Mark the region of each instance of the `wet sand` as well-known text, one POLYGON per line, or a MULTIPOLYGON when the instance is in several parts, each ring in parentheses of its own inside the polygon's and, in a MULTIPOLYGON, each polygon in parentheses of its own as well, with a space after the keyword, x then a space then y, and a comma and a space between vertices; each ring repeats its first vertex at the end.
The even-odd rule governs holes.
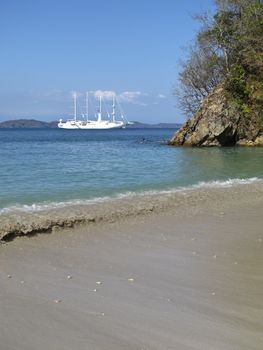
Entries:
POLYGON ((135 216, 111 223, 93 224, 72 229, 57 230, 51 234, 42 234, 32 237, 19 237, 9 243, 0 245, 0 348, 4 350, 40 350, 44 349, 67 350, 171 349, 188 350, 262 350, 263 340, 263 200, 256 192, 241 196, 239 192, 226 190, 218 197, 217 204, 208 200, 191 210, 179 211, 175 208, 157 213, 135 216))

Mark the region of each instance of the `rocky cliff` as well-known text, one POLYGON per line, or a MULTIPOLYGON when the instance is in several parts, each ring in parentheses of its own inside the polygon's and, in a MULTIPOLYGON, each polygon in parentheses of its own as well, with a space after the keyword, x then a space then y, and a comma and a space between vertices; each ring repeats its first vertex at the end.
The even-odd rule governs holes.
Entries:
POLYGON ((169 142, 170 145, 181 146, 230 146, 234 145, 263 146, 263 125, 262 120, 263 106, 259 107, 257 106, 256 110, 251 110, 251 113, 245 113, 236 105, 227 98, 223 86, 218 86, 204 100, 196 114, 189 120, 177 131, 169 142))

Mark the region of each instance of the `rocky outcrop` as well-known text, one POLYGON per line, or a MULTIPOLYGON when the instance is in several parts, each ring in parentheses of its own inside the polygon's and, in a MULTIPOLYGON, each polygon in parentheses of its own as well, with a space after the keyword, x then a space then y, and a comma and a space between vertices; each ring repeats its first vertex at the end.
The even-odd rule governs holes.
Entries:
POLYGON ((231 145, 263 146, 263 130, 261 117, 256 113, 247 114, 241 113, 240 109, 232 103, 229 102, 225 95, 223 86, 219 86, 211 93, 204 100, 198 111, 193 118, 189 120, 177 131, 169 142, 170 145, 199 146, 233 146, 231 145))

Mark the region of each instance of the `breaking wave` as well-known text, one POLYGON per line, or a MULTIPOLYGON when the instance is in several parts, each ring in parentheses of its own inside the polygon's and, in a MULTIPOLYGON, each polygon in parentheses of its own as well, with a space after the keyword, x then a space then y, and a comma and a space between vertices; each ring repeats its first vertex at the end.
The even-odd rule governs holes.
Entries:
POLYGON ((236 186, 241 185, 246 185, 261 182, 262 180, 256 177, 252 177, 254 178, 240 179, 239 178, 224 180, 216 180, 205 182, 199 182, 193 185, 174 188, 172 188, 165 190, 150 190, 139 192, 130 192, 130 191, 122 193, 112 196, 96 197, 92 199, 76 199, 68 201, 58 202, 50 202, 34 203, 30 205, 24 204, 20 204, 14 205, 4 208, 0 210, 0 217, 2 213, 3 214, 15 212, 38 212, 47 210, 63 208, 73 206, 92 205, 100 203, 109 202, 117 199, 121 199, 139 197, 149 196, 164 195, 168 195, 180 192, 189 191, 194 189, 209 188, 224 188, 236 186))
POLYGON ((241 199, 246 197, 247 194, 252 193, 262 194, 263 190, 263 180, 256 177, 244 179, 230 179, 222 181, 218 180, 203 182, 199 182, 193 185, 162 190, 151 190, 139 192, 129 192, 121 193, 111 197, 107 196, 85 200, 74 200, 62 202, 49 202, 37 203, 30 205, 22 205, 20 204, 7 207, 0 210, 0 239, 9 239, 15 236, 51 231, 56 227, 70 227, 82 223, 115 221, 120 218, 133 216, 172 209, 176 209, 177 213, 190 211, 192 210, 196 211, 200 203, 211 202, 215 208, 220 206, 220 201, 224 197, 229 196, 232 188, 232 196, 238 192, 241 199), (226 187, 229 191, 223 191, 226 187), (242 189, 240 191, 236 190, 238 188, 242 189))

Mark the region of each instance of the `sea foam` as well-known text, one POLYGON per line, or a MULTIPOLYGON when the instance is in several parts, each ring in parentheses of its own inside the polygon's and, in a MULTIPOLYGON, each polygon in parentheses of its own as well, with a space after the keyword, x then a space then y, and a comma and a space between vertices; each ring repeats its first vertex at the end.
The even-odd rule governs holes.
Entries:
POLYGON ((139 193, 129 192, 119 194, 113 197, 107 197, 97 198, 90 200, 77 200, 65 202, 37 204, 24 206, 15 206, 2 209, 0 217, 0 240, 9 240, 17 236, 47 232, 51 232, 55 228, 72 227, 78 224, 91 224, 113 222, 121 219, 134 217, 156 213, 164 213, 171 211, 174 215, 181 216, 201 214, 218 215, 222 210, 226 211, 233 206, 240 205, 247 207, 248 203, 253 203, 256 197, 259 201, 263 202, 263 180, 256 178, 250 178, 248 179, 231 179, 224 181, 220 181, 200 182, 192 186, 176 188, 158 191, 157 190, 145 191, 139 193))
POLYGON ((245 179, 238 178, 223 180, 214 180, 206 182, 202 181, 192 185, 165 189, 166 190, 150 190, 138 192, 133 192, 129 191, 122 193, 116 194, 112 196, 97 197, 90 199, 76 199, 67 201, 59 202, 48 202, 28 204, 18 204, 6 207, 0 210, 0 219, 2 214, 23 213, 28 213, 46 211, 65 208, 83 206, 88 206, 95 205, 101 203, 105 203, 118 200, 132 198, 139 198, 144 197, 172 195, 176 193, 182 193, 188 191, 192 191, 195 189, 223 188, 227 188, 237 186, 263 182, 263 180, 257 177, 253 177, 245 179))

